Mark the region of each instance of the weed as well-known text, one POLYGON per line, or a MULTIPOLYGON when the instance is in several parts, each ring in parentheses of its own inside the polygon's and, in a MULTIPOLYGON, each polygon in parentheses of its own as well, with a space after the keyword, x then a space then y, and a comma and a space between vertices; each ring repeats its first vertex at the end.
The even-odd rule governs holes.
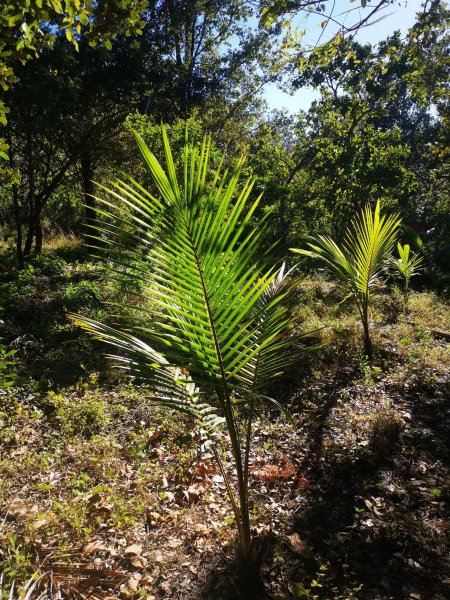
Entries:
POLYGON ((333 600, 358 600, 359 594, 363 586, 351 582, 348 570, 348 565, 342 565, 343 571, 343 575, 346 581, 345 589, 342 593, 337 586, 333 584, 333 579, 329 571, 329 566, 326 564, 320 564, 318 571, 308 586, 298 583, 294 583, 294 592, 296 598, 308 600, 318 600, 322 599, 333 600))
POLYGON ((29 575, 31 568, 31 555, 26 545, 21 542, 15 533, 9 533, 5 536, 2 536, 0 531, 0 560, 0 572, 6 576, 6 583, 11 583, 16 580, 22 581, 29 575))
POLYGON ((393 410, 391 406, 387 403, 373 418, 370 437, 371 447, 376 456, 383 457, 389 457, 392 453, 392 448, 398 443, 403 425, 403 421, 400 414, 393 410))
POLYGON ((81 397, 77 396, 75 391, 70 397, 50 391, 47 396, 47 402, 53 406, 59 423, 59 428, 61 432, 67 435, 81 435, 88 438, 101 431, 104 431, 110 422, 110 418, 107 403, 93 394, 86 393, 81 397))
POLYGON ((3 342, 0 337, 0 390, 10 387, 13 385, 17 377, 17 368, 16 363, 14 360, 14 355, 16 354, 16 350, 8 348, 3 342))

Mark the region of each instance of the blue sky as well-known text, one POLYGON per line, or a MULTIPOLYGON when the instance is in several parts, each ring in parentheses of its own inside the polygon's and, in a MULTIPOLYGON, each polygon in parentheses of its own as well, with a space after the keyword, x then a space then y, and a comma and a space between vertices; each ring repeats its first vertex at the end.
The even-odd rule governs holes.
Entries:
MULTIPOLYGON (((381 21, 363 29, 358 33, 357 40, 361 42, 374 44, 384 39, 396 30, 400 29, 403 35, 414 23, 416 14, 421 8, 422 0, 401 0, 389 7, 381 14, 386 15, 381 21)), ((303 88, 299 90, 292 96, 277 88, 276 84, 269 84, 265 86, 264 95, 270 109, 287 109, 289 113, 297 113, 300 109, 307 110, 313 100, 319 98, 319 93, 311 88, 303 88)), ((313 43, 320 33, 320 23, 323 19, 317 18, 315 22, 311 19, 305 39, 313 43)), ((348 0, 337 0, 336 5, 343 4, 348 5, 348 0)))

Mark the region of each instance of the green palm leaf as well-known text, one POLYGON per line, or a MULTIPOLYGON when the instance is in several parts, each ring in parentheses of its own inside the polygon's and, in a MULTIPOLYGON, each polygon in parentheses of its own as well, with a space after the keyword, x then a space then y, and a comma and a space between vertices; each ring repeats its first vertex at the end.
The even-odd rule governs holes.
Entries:
POLYGON ((410 281, 412 277, 420 273, 423 268, 423 256, 420 254, 411 252, 411 248, 409 244, 403 244, 397 243, 398 258, 391 257, 389 261, 389 265, 393 271, 395 276, 400 280, 406 309, 408 306, 410 281))

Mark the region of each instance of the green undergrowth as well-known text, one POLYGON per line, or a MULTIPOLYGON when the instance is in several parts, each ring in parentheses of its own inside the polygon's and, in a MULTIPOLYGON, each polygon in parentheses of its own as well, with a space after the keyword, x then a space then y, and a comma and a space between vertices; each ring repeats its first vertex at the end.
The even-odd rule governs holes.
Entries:
POLYGON ((31 259, 23 270, 17 271, 12 265, 12 258, 5 256, 0 264, 0 336, 10 349, 14 349, 17 366, 21 380, 25 380, 29 377, 39 382, 40 386, 49 389, 56 386, 73 384, 82 377, 92 372, 107 373, 108 369, 94 343, 78 331, 66 317, 68 311, 83 313, 94 318, 111 319, 115 309, 109 304, 124 294, 110 281, 97 263, 89 259, 82 248, 72 249, 69 255, 63 249, 58 248, 31 259))

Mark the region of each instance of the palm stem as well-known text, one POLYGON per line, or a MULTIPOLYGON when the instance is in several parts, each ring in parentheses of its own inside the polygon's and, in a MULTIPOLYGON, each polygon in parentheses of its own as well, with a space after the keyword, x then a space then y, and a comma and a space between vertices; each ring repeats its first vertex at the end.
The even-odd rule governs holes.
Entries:
POLYGON ((368 312, 368 304, 366 301, 363 305, 362 320, 364 336, 364 349, 368 360, 371 361, 373 358, 372 344, 371 344, 369 323, 368 312))
MULTIPOLYGON (((196 245, 189 234, 189 240, 199 276, 206 308, 214 341, 216 354, 218 360, 220 371, 220 382, 216 387, 216 392, 219 402, 223 408, 228 431, 231 443, 237 478, 240 510, 237 516, 238 522, 238 531, 240 540, 241 550, 244 560, 248 560, 251 544, 250 523, 248 511, 248 498, 246 478, 243 467, 241 449, 238 430, 233 410, 231 398, 227 381, 227 375, 224 367, 221 350, 215 325, 215 320, 211 310, 211 306, 208 292, 204 278, 202 265, 198 255, 196 245)), ((227 490, 230 497, 231 502, 233 500, 230 494, 231 486, 227 490)))

